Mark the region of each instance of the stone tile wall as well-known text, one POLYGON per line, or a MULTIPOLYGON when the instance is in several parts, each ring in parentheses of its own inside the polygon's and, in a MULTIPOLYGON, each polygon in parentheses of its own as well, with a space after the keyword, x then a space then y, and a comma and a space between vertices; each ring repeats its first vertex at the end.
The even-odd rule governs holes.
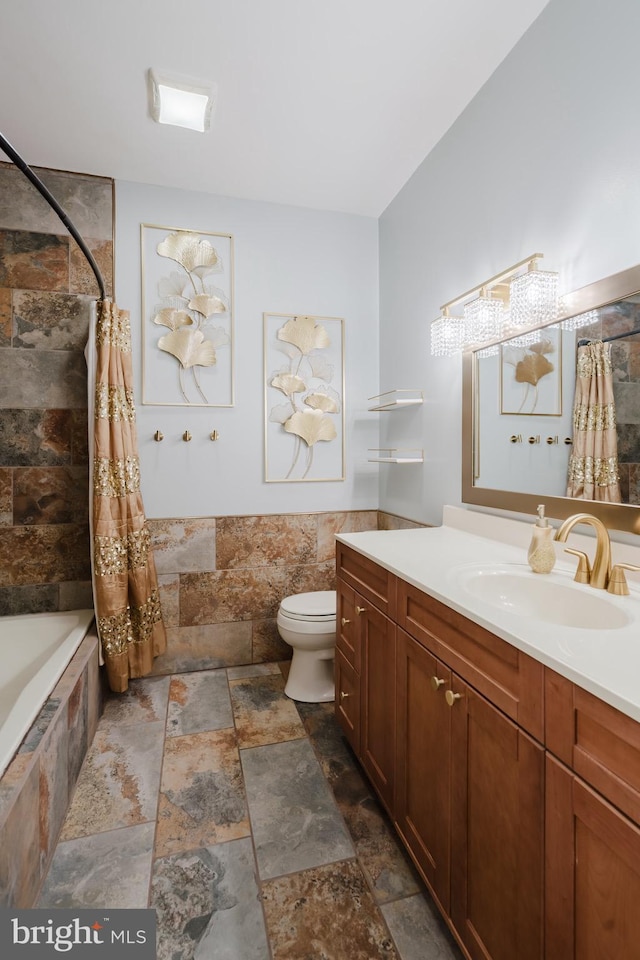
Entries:
POLYGON ((378 511, 351 511, 335 513, 228 517, 193 519, 149 520, 156 565, 158 571, 163 615, 168 631, 168 652, 155 660, 154 673, 165 674, 287 659, 292 651, 278 636, 275 620, 280 600, 288 594, 335 588, 335 533, 378 529, 378 511))
POLYGON ((84 639, 24 740, 14 759, 0 779, 0 907, 31 907, 50 863, 84 757, 93 740, 102 706, 103 688, 98 665, 98 642, 94 633, 84 639))
MULTIPOLYGON (((612 341, 611 350, 617 423, 619 470, 622 502, 640 506, 640 334, 612 341)), ((624 301, 601 310, 603 338, 630 330, 640 328, 640 303, 624 301)))
MULTIPOLYGON (((12 164, 0 163, 0 615, 91 607, 88 523, 87 380, 83 351, 87 338, 91 300, 97 296, 97 285, 84 256, 40 194, 12 164)), ((109 179, 40 170, 36 172, 72 219, 96 259, 111 293, 113 270, 113 182, 109 179)))

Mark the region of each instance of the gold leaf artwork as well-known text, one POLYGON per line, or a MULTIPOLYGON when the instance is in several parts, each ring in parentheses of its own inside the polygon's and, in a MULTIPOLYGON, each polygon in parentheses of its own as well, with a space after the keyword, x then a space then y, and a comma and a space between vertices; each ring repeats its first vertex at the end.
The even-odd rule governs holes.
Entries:
POLYGON ((515 370, 515 380, 519 383, 528 383, 534 386, 539 382, 541 378, 551 373, 554 369, 554 365, 544 356, 542 352, 533 352, 528 354, 521 360, 517 364, 515 370))
POLYGON ((339 412, 339 403, 332 397, 325 393, 318 392, 309 395, 304 399, 304 403, 311 408, 320 410, 324 412, 333 413, 339 412))
POLYGON ((313 350, 325 348, 331 344, 325 327, 320 324, 316 324, 313 317, 293 317, 277 331, 278 339, 295 345, 305 357, 313 350))
POLYGON ((193 318, 185 311, 172 308, 163 308, 154 316, 153 321, 155 324, 165 326, 174 331, 180 328, 193 325, 193 318))
POLYGON ((333 421, 320 410, 310 410, 302 412, 298 411, 284 424, 284 430, 302 438, 310 448, 318 441, 332 441, 337 435, 333 421))
POLYGON ((156 246, 159 255, 173 260, 182 265, 188 272, 200 275, 211 270, 220 268, 221 264, 217 253, 209 241, 201 239, 197 234, 186 231, 182 231, 170 234, 156 246))
POLYGON ((211 366, 216 363, 216 353, 213 344, 205 338, 200 330, 188 330, 183 328, 163 336, 158 342, 158 347, 162 350, 171 354, 178 359, 183 368, 190 368, 196 365, 211 366))
POLYGON ((274 377, 271 381, 271 385, 276 388, 289 397, 296 393, 304 392, 306 385, 304 380, 294 375, 286 374, 282 374, 274 377))
POLYGON ((227 306, 221 298, 204 294, 199 294, 191 299, 188 304, 189 308, 194 310, 201 314, 206 318, 217 313, 225 313, 227 310, 227 306))

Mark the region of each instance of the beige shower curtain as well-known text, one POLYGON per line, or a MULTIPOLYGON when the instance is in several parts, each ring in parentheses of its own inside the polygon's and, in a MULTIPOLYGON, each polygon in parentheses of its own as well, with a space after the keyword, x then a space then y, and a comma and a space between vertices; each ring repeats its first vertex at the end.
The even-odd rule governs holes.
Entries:
POLYGON ((610 344, 599 341, 578 347, 575 396, 573 415, 573 447, 569 462, 567 496, 589 500, 615 502, 621 502, 618 469, 616 420, 610 351, 610 344))
POLYGON ((93 385, 93 415, 90 419, 94 429, 91 469, 93 498, 92 507, 92 553, 94 596, 97 623, 110 687, 115 692, 125 692, 130 677, 140 677, 151 672, 154 657, 166 650, 166 636, 161 614, 155 568, 141 495, 133 387, 129 314, 109 301, 98 301, 94 319, 95 337, 90 336, 87 352, 90 392, 93 385))

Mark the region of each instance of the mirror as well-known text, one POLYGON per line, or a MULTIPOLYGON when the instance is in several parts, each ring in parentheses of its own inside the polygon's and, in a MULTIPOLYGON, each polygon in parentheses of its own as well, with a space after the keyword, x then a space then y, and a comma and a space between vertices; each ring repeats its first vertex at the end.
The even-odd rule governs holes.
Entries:
POLYGON ((560 520, 583 510, 600 517, 609 528, 640 534, 640 335, 618 338, 612 342, 621 486, 624 503, 615 504, 565 497, 568 462, 571 445, 577 340, 582 338, 592 340, 612 336, 640 327, 640 265, 584 287, 563 299, 563 311, 558 321, 540 328, 530 340, 520 337, 505 339, 494 351, 484 349, 463 354, 463 413, 462 502, 536 516, 536 505, 544 500, 549 516, 560 520), (531 376, 514 378, 515 365, 523 361, 531 376))

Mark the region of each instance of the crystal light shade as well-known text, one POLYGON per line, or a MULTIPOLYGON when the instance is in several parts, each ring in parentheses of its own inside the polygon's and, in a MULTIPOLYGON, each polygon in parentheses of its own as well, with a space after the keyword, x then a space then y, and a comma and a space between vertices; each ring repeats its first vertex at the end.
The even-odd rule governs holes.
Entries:
POLYGON ((431 356, 452 356, 462 352, 466 342, 465 333, 466 325, 463 317, 452 317, 445 315, 431 323, 431 356))
POLYGON ((587 327, 597 322, 599 318, 598 312, 594 310, 571 317, 569 317, 561 321, 560 325, 563 330, 570 331, 580 330, 584 327, 587 327))
POLYGON ((527 273, 514 278, 510 284, 510 323, 512 327, 532 327, 547 323, 556 319, 558 315, 558 274, 554 272, 531 269, 527 273))
POLYGON ((464 305, 464 319, 466 326, 466 333, 468 344, 481 343, 501 337, 503 333, 505 316, 502 300, 492 298, 488 296, 481 296, 464 305))

